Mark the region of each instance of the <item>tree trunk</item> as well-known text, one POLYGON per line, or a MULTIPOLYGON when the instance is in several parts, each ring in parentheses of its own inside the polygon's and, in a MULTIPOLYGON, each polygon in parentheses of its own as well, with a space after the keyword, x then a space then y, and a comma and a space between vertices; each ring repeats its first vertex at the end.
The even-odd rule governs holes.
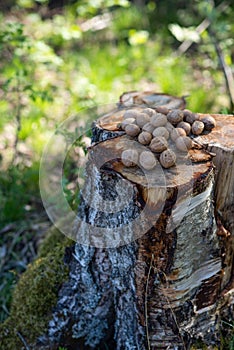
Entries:
MULTIPOLYGON (((118 110, 100 118, 93 126, 93 143, 89 150, 86 183, 83 191, 73 238, 78 242, 68 253, 70 277, 60 290, 58 301, 48 328, 48 333, 40 338, 41 348, 57 349, 59 345, 72 349, 102 349, 107 348, 119 350, 189 349, 200 338, 205 344, 219 346, 221 318, 232 315, 233 295, 233 246, 234 224, 233 218, 234 190, 234 147, 233 143, 234 123, 233 116, 213 115, 217 122, 217 127, 210 133, 196 138, 197 147, 189 151, 189 159, 182 154, 178 158, 176 167, 166 170, 159 168, 147 172, 137 167, 126 168, 120 160, 122 150, 139 147, 138 143, 117 128, 121 121, 124 108, 135 103, 134 98, 138 97, 138 103, 152 106, 151 95, 139 96, 135 93, 122 95, 118 110)), ((183 101, 168 101, 172 108, 184 107, 183 101)), ((164 100, 161 104, 168 104, 164 100)))

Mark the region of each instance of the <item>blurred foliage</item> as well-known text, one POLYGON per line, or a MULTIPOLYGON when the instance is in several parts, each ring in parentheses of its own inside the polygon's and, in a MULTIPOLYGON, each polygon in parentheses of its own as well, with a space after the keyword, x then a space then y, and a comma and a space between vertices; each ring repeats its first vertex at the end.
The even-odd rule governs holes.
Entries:
MULTIPOLYGON (((233 20, 234 6, 231 1, 227 1, 224 10, 218 11, 221 1, 196 0, 192 2, 165 0, 152 1, 106 0, 58 0, 13 0, 0 3, 0 180, 0 230, 10 223, 17 222, 17 226, 24 226, 28 216, 33 214, 42 215, 43 210, 40 201, 38 181, 38 173, 40 158, 46 142, 55 130, 57 125, 71 115, 81 114, 79 127, 87 128, 87 123, 96 118, 96 114, 90 112, 93 106, 116 102, 123 91, 132 90, 153 90, 179 96, 187 96, 187 107, 196 112, 231 112, 224 78, 214 47, 206 27, 199 36, 196 28, 205 18, 210 20, 218 38, 227 65, 233 69, 234 63, 234 24, 233 20), (188 39, 193 41, 182 57, 177 49, 183 41, 188 39)), ((78 189, 69 185, 79 177, 74 160, 85 155, 85 146, 81 138, 74 146, 77 150, 76 156, 69 152, 65 166, 63 186, 66 197, 73 208, 77 207, 78 189)), ((12 283, 15 279, 14 273, 5 274, 11 269, 12 264, 6 259, 8 265, 4 267, 6 284, 0 286, 2 295, 6 297, 11 294, 12 283)), ((6 317, 9 305, 8 300, 0 312, 0 320, 6 317)), ((4 234, 0 242, 3 246, 11 236, 4 234)), ((20 253, 17 252, 15 259, 20 259, 20 253)))

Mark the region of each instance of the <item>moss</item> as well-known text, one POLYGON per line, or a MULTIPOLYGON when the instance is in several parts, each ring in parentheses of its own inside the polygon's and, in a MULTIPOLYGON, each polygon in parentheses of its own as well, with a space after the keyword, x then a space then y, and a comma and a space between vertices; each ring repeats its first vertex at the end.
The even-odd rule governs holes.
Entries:
POLYGON ((222 338, 221 337, 221 342, 220 347, 216 346, 210 347, 212 346, 208 346, 201 341, 197 341, 192 345, 191 350, 233 350, 233 349, 230 338, 226 340, 225 339, 225 344, 222 340, 222 338))
POLYGON ((51 252, 51 250, 57 247, 61 246, 66 247, 71 246, 75 242, 63 235, 54 225, 48 232, 45 238, 39 248, 38 256, 40 257, 44 257, 51 252))
POLYGON ((68 239, 56 229, 52 228, 41 246, 38 259, 28 266, 27 270, 21 277, 17 285, 13 294, 10 317, 0 326, 0 349, 8 350, 21 349, 25 349, 22 338, 29 344, 33 344, 38 336, 43 334, 47 328, 48 322, 51 319, 53 307, 56 305, 58 292, 62 284, 68 277, 68 268, 64 263, 64 255, 65 247, 69 246, 74 242, 68 239))

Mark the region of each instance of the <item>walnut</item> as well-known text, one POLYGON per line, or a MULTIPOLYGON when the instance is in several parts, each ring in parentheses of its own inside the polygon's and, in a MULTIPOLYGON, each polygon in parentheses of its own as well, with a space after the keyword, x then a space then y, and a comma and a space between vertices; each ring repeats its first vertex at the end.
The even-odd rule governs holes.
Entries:
POLYGON ((133 137, 138 135, 140 132, 140 127, 138 125, 134 124, 128 124, 127 126, 126 124, 125 130, 126 134, 133 137))
POLYGON ((154 128, 153 135, 154 137, 159 136, 161 136, 165 138, 165 139, 169 139, 169 131, 164 127, 159 127, 155 129, 154 128))
POLYGON ((164 114, 158 113, 157 113, 153 116, 152 117, 150 121, 153 126, 154 124, 154 127, 161 127, 166 125, 167 123, 167 118, 164 114))
POLYGON ((177 138, 175 142, 177 149, 183 152, 187 152, 188 150, 192 148, 193 144, 192 140, 189 137, 185 136, 181 136, 177 138))
POLYGON ((202 134, 202 133, 204 129, 204 123, 200 121, 196 120, 198 121, 195 121, 192 125, 192 132, 194 135, 198 135, 202 134))
POLYGON ((192 123, 200 118, 199 117, 198 114, 192 112, 188 110, 185 110, 183 111, 184 115, 184 121, 190 124, 194 124, 192 123))
POLYGON ((161 152, 167 149, 168 145, 167 141, 164 137, 160 136, 156 136, 158 137, 153 138, 149 146, 151 150, 151 151, 156 152, 161 152))
POLYGON ((138 152, 136 150, 132 149, 127 149, 129 150, 124 150, 121 155, 121 159, 123 164, 128 167, 134 166, 137 165, 138 161, 138 152))
POLYGON ((148 123, 147 123, 143 126, 142 130, 145 131, 150 132, 148 133, 153 133, 153 132, 155 128, 150 122, 148 123))
POLYGON ((166 129, 170 132, 169 133, 175 128, 170 122, 166 122, 168 123, 165 125, 166 129))
POLYGON ((211 131, 209 130, 212 130, 215 126, 216 128, 216 123, 215 119, 211 116, 210 115, 206 115, 201 118, 201 122, 205 123, 204 124, 205 130, 211 131))
POLYGON ((167 119, 171 124, 175 125, 182 121, 184 116, 183 111, 179 109, 173 109, 175 110, 171 110, 167 115, 167 119))
POLYGON ((143 111, 143 113, 145 113, 151 117, 155 115, 156 113, 154 109, 150 108, 145 108, 143 111))
POLYGON ((130 109, 126 111, 125 112, 123 115, 123 119, 134 118, 136 118, 136 115, 140 112, 135 109, 130 109))
POLYGON ((124 119, 121 124, 121 128, 124 130, 127 125, 130 124, 135 124, 136 121, 135 118, 126 118, 128 119, 124 119))
POLYGON ((181 136, 186 136, 186 133, 184 129, 180 128, 175 128, 171 131, 170 136, 171 140, 175 142, 177 139, 178 138, 181 136))
POLYGON ((138 142, 144 145, 145 145, 149 144, 152 139, 152 134, 146 131, 141 132, 138 136, 138 142))
POLYGON ((181 128, 185 130, 186 134, 186 135, 190 135, 189 134, 191 130, 191 125, 188 123, 183 121, 181 122, 177 125, 177 128, 181 128))
POLYGON ((160 156, 159 160, 161 165, 166 169, 171 167, 175 164, 176 160, 176 155, 173 151, 168 149, 168 150, 163 151, 160 155, 160 156))
POLYGON ((152 152, 148 151, 143 151, 140 155, 139 159, 139 163, 143 168, 147 170, 151 170, 156 166, 157 162, 155 157, 152 152))
POLYGON ((167 107, 161 106, 157 106, 156 108, 156 112, 161 113, 167 115, 169 113, 169 109, 167 107))
POLYGON ((142 113, 138 113, 136 116, 136 123, 141 129, 146 123, 150 122, 150 118, 148 114, 142 113))

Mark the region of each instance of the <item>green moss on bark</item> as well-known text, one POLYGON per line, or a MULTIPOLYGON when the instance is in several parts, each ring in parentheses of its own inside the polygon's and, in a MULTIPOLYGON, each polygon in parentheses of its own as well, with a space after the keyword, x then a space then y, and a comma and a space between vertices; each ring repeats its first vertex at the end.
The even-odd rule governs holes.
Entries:
POLYGON ((67 280, 68 276, 68 269, 64 262, 64 254, 65 248, 73 243, 71 240, 69 240, 56 229, 52 228, 41 247, 38 259, 28 266, 26 272, 22 274, 13 294, 10 317, 0 326, 0 349, 9 350, 18 349, 16 350, 25 349, 22 338, 29 344, 34 344, 38 336, 43 334, 46 330, 47 326, 52 314, 52 310, 57 301, 58 292, 63 282, 67 280))

